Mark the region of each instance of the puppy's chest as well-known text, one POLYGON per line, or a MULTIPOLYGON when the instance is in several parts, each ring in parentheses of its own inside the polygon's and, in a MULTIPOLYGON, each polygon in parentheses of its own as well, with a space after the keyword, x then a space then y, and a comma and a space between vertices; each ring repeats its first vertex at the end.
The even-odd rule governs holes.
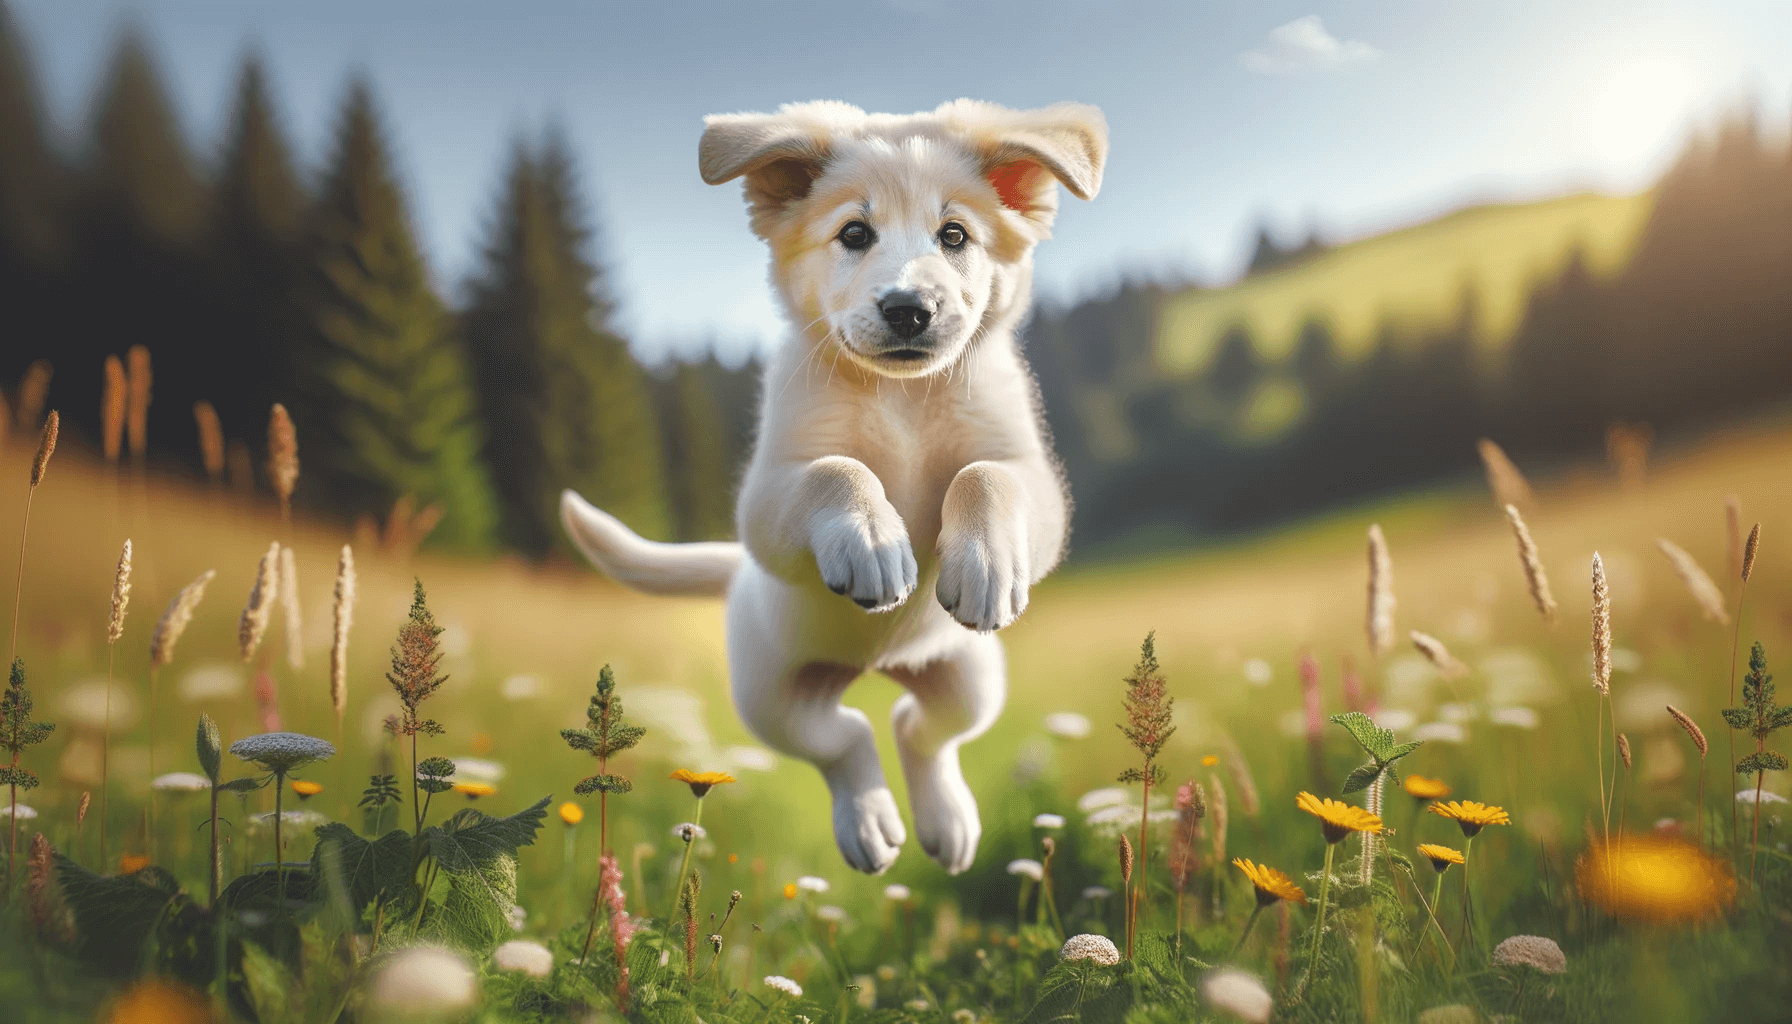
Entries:
POLYGON ((887 498, 904 519, 912 535, 934 536, 938 529, 940 509, 946 490, 957 472, 977 457, 968 425, 948 408, 874 406, 858 410, 855 434, 858 451, 849 453, 868 466, 883 484, 887 498))

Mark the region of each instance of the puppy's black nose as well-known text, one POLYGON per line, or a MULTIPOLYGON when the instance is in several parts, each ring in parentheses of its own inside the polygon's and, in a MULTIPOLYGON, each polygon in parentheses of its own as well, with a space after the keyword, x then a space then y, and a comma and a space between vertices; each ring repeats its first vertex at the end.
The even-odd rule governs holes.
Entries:
POLYGON ((883 297, 878 304, 881 314, 894 333, 904 340, 912 339, 927 329, 933 314, 933 304, 915 291, 892 291, 883 297))

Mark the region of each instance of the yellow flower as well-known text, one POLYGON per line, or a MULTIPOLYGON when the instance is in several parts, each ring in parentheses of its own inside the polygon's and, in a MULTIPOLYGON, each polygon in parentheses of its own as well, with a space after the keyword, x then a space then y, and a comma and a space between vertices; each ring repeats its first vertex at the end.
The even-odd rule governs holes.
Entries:
POLYGON ((1591 846, 1576 862, 1576 882, 1582 898, 1614 916, 1656 923, 1680 923, 1696 921, 1719 913, 1733 902, 1737 888, 1726 864, 1691 845, 1674 839, 1626 836, 1614 840, 1608 849, 1602 843, 1591 846))
POLYGON ((797 896, 798 892, 798 888, 794 882, 785 884, 783 890, 783 895, 788 900, 794 900, 797 896))
POLYGON ((688 784, 694 796, 700 799, 706 795, 713 786, 737 781, 732 776, 724 772, 696 772, 686 769, 679 769, 670 774, 670 778, 688 784))
POLYGON ((583 811, 581 806, 575 802, 568 801, 561 804, 558 809, 558 814, 565 825, 572 826, 579 824, 583 818, 583 811))
POLYGON ((125 854, 120 857, 119 868, 120 874, 127 875, 133 875, 150 865, 150 860, 148 856, 133 854, 125 854))
POLYGON ((1433 844, 1420 844, 1417 848, 1420 853, 1430 860, 1435 870, 1440 874, 1446 871, 1452 865, 1461 865, 1465 863, 1465 858, 1462 853, 1450 848, 1433 844))
POLYGON ((1404 790, 1411 796, 1420 800, 1434 800, 1449 796, 1451 792, 1450 786, 1440 779, 1428 779, 1417 774, 1406 776, 1402 783, 1404 790))
POLYGON ((471 801, 482 797, 494 795, 497 791, 495 786, 489 783, 468 781, 455 783, 453 787, 454 791, 463 794, 471 801))
POLYGON ((1297 794, 1297 808, 1320 818, 1327 844, 1336 844, 1352 832, 1380 833, 1383 829, 1382 818, 1360 807, 1327 798, 1320 798, 1304 791, 1297 794))
POLYGON ((1511 821, 1506 811, 1500 807, 1482 804, 1472 801, 1451 801, 1429 805, 1429 810, 1443 817, 1456 821, 1465 837, 1473 838, 1488 824, 1510 825, 1511 821))
POLYGON ((1266 907, 1281 899, 1304 904, 1308 902, 1303 890, 1283 873, 1266 865, 1257 865, 1246 859, 1235 858, 1232 863, 1246 874, 1254 886, 1258 905, 1266 907))
POLYGON ((319 794, 323 791, 322 784, 309 780, 293 780, 290 785, 293 792, 303 800, 319 794))
POLYGON ((1206 767, 1211 767, 1216 766, 1219 762, 1219 758, 1215 755, 1205 755, 1201 760, 1201 764, 1206 767))
POLYGON ((728 863, 733 864, 738 863, 739 859, 738 854, 734 853, 730 853, 728 856, 728 863))
POLYGON ((470 744, 473 753, 482 756, 491 752, 494 745, 492 737, 489 733, 481 732, 475 734, 471 737, 470 744))
POLYGON ((207 1024, 213 1020, 208 1002, 201 994, 183 985, 155 978, 147 978, 131 987, 114 1002, 104 1020, 108 1024, 207 1024))

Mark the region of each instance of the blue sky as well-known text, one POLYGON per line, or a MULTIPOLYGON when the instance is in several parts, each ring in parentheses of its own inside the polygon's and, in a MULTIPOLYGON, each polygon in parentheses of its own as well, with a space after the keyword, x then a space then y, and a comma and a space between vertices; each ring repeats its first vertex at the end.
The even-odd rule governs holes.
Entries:
POLYGON ((415 205, 412 212, 444 290, 455 295, 472 264, 510 140, 558 120, 581 158, 623 324, 645 357, 718 339, 726 350, 764 342, 782 330, 765 282, 765 255, 748 233, 736 186, 703 186, 694 166, 702 115, 816 98, 839 98, 870 109, 910 111, 963 95, 1026 107, 1070 98, 1101 105, 1111 122, 1112 152, 1102 194, 1090 205, 1066 197, 1056 236, 1039 251, 1040 294, 1060 302, 1110 287, 1125 274, 1222 281, 1237 273, 1258 218, 1292 238, 1315 226, 1330 238, 1351 238, 1424 218, 1468 201, 1550 195, 1573 188, 1638 189, 1662 168, 1693 121, 1749 96, 1777 131, 1792 103, 1792 4, 1768 0, 1462 3, 1438 1, 1091 3, 1072 0, 885 0, 879 3, 334 0, 271 3, 248 0, 13 0, 55 118, 66 139, 77 140, 101 68, 124 18, 135 17, 155 46, 195 151, 214 154, 240 57, 251 43, 266 54, 288 130, 312 171, 324 156, 345 75, 365 68, 376 86, 415 205))

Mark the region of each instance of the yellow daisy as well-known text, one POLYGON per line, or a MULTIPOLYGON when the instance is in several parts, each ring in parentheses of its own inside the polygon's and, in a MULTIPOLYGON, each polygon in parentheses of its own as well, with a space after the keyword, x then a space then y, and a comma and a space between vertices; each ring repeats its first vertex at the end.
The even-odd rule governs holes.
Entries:
POLYGON ((1211 767, 1216 766, 1219 762, 1219 758, 1215 755, 1205 755, 1201 760, 1202 766, 1211 767))
POLYGON ((1419 800, 1434 800, 1449 796, 1452 788, 1441 779, 1429 779, 1416 774, 1406 776, 1402 783, 1404 790, 1411 796, 1419 800))
POLYGON ((558 809, 558 815, 566 826, 575 826, 583 820, 583 811, 580 805, 570 800, 561 804, 558 809))
POLYGON ((1328 844, 1336 844, 1352 832, 1381 833, 1384 826, 1380 817, 1360 807, 1327 798, 1320 798, 1303 791, 1297 795, 1297 807, 1321 820, 1323 831, 1328 844))
POLYGON ((454 791, 463 794, 471 801, 484 797, 494 795, 497 791, 496 787, 489 782, 456 782, 453 787, 454 791))
POLYGON ((701 799, 715 786, 736 781, 732 776, 724 772, 696 772, 686 769, 680 769, 672 772, 669 778, 689 784, 694 796, 701 799))
POLYGON ((1503 808, 1470 801, 1450 801, 1430 804, 1428 810, 1443 817, 1456 821, 1465 837, 1473 838, 1486 826, 1491 824, 1510 825, 1512 820, 1503 808))
POLYGON ((1435 870, 1440 874, 1446 871, 1451 865, 1461 865, 1465 863, 1464 854, 1451 848, 1433 844, 1420 844, 1417 848, 1420 853, 1430 860, 1435 870))
POLYGON ((783 891, 783 895, 788 900, 794 900, 797 896, 798 892, 798 888, 794 882, 785 884, 783 891))
POLYGON ((293 792, 303 800, 319 794, 323 791, 322 785, 314 781, 308 780, 293 780, 290 785, 293 792))
POLYGON ((1303 890, 1283 873, 1266 865, 1257 865, 1247 859, 1235 858, 1232 863, 1247 875, 1254 887, 1259 906, 1270 906, 1280 899, 1303 904, 1307 903, 1307 898, 1303 890))
POLYGON ((1595 843, 1577 860, 1575 871, 1580 897, 1608 913, 1621 918, 1660 923, 1681 923, 1695 921, 1721 913, 1734 902, 1737 886, 1727 864, 1692 845, 1673 839, 1627 836, 1607 849, 1595 843))

